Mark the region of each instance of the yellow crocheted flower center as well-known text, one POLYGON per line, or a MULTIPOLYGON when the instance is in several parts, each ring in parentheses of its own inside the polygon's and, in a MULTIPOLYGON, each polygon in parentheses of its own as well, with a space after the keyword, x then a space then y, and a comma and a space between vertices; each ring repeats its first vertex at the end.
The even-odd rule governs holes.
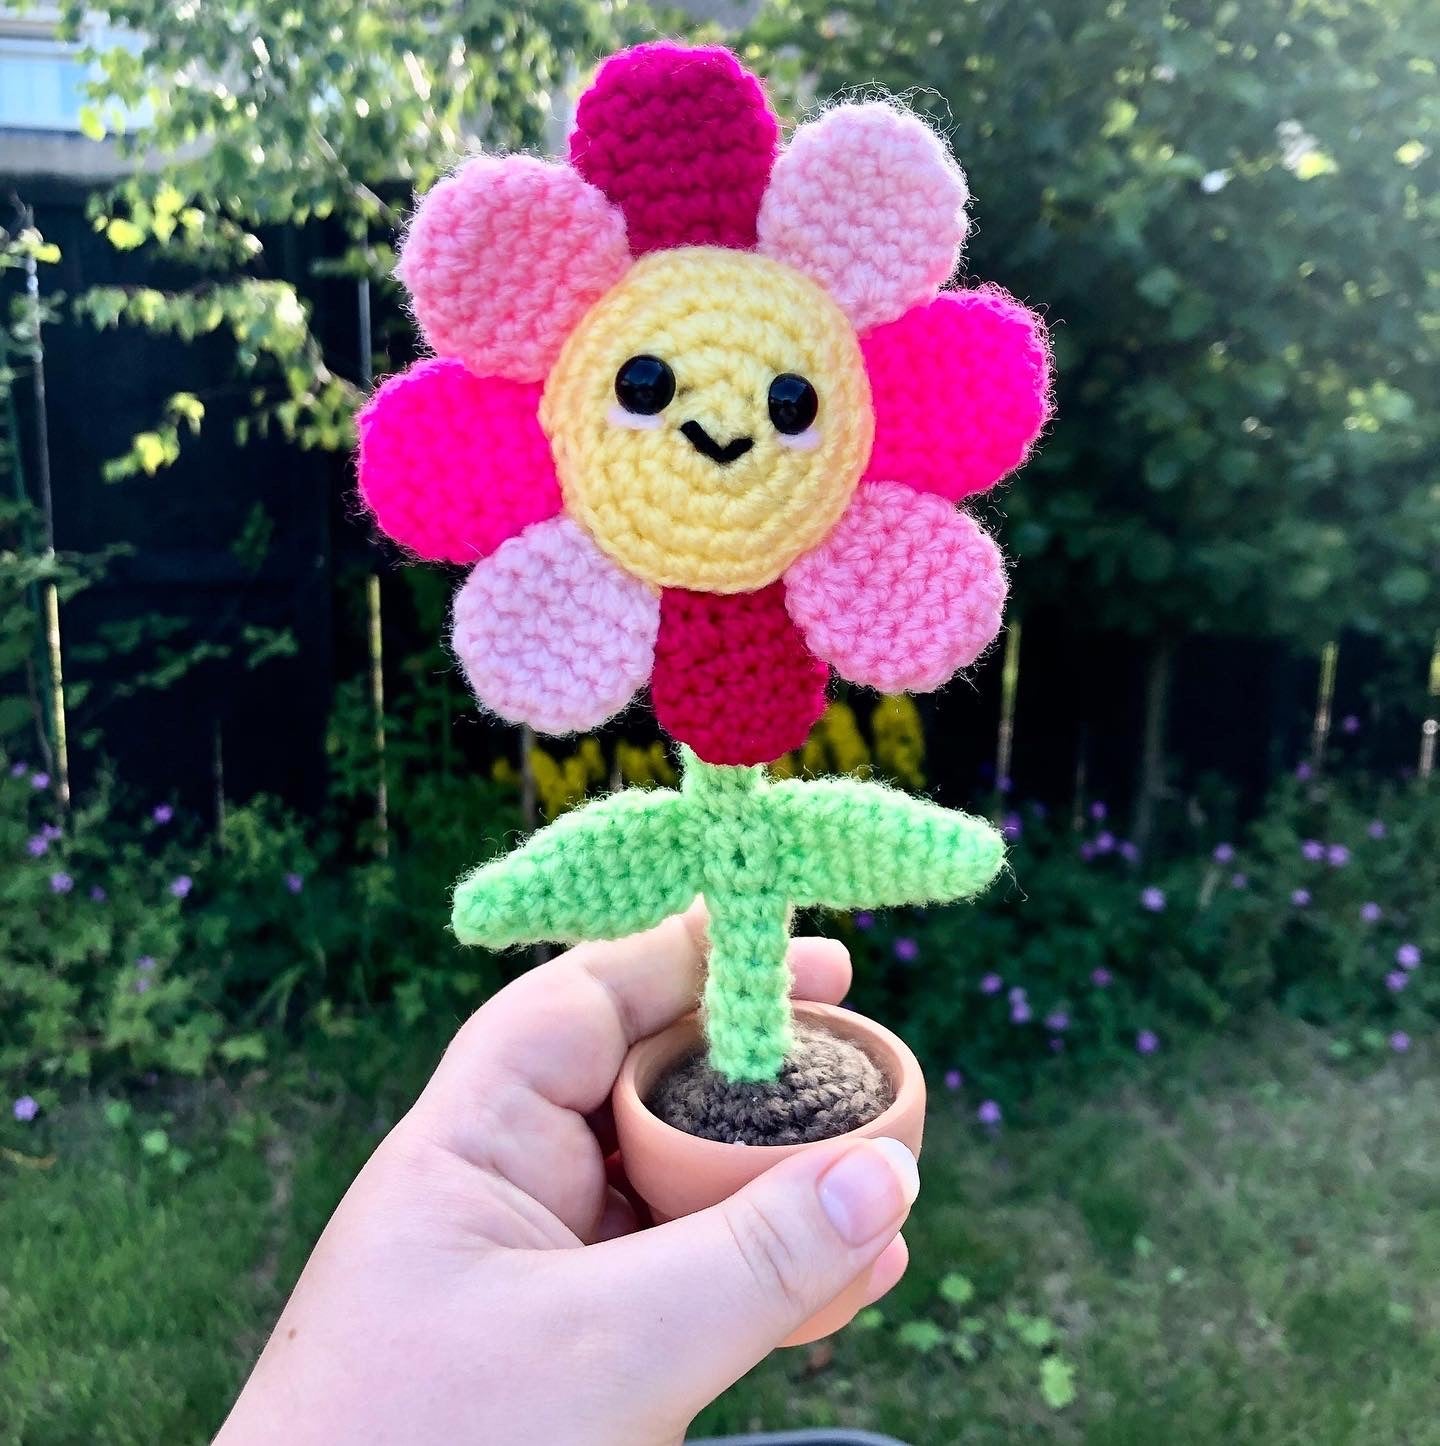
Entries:
POLYGON ((869 388, 857 338, 845 316, 823 290, 797 271, 767 258, 723 248, 697 247, 658 252, 641 260, 588 314, 569 338, 546 384, 539 415, 554 452, 567 510, 624 569, 652 585, 725 593, 763 588, 826 535, 844 510, 868 460, 874 427, 869 388), (626 410, 616 378, 632 358, 642 358, 648 375, 669 373, 674 395, 644 411, 626 410), (795 396, 797 377, 809 383, 817 406, 811 423, 771 409, 772 396, 795 396))

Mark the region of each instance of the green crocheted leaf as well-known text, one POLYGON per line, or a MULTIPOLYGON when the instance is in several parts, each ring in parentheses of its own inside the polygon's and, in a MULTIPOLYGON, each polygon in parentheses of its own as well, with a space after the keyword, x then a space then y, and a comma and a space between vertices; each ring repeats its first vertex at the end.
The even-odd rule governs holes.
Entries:
POLYGON ((851 909, 953 900, 977 893, 993 880, 1004 860, 1005 846, 1000 833, 985 821, 910 796, 875 783, 836 779, 805 782, 794 780, 775 785, 767 801, 774 826, 784 843, 782 891, 796 904, 851 909))
POLYGON ((650 927, 687 906, 699 891, 696 856, 682 796, 672 791, 626 790, 567 813, 537 833, 515 852, 477 868, 458 883, 454 896, 451 926, 461 943, 497 948, 540 941, 568 942, 618 937, 650 927))

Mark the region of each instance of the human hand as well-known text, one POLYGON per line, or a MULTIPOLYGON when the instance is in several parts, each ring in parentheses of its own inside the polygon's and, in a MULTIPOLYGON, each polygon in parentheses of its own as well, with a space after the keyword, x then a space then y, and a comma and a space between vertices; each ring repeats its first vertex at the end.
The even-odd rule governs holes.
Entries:
MULTIPOLYGON (((609 1092, 629 1047, 693 1009, 704 968, 704 915, 694 909, 628 941, 582 945, 503 988, 462 1027, 423 1093, 368 1161, 331 1218, 216 1444, 391 1443, 503 1446, 663 1446, 680 1441, 693 1416, 863 1272, 873 1301, 899 1280, 908 1259, 900 1229, 919 1186, 914 1159, 897 1141, 833 1142, 782 1162, 721 1205, 659 1227, 641 1229, 629 1204, 606 1177, 609 1092)), ((793 940, 789 955, 796 997, 838 1003, 851 982, 848 954, 838 941, 793 940)))

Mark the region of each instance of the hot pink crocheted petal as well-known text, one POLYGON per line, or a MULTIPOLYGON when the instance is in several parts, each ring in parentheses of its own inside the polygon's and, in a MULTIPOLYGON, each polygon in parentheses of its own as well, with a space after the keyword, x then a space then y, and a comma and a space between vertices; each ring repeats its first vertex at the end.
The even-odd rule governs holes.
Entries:
POLYGON ((798 129, 778 161, 761 207, 758 227, 760 251, 799 269, 826 288, 859 331, 896 319, 913 305, 933 298, 955 269, 968 224, 966 179, 943 140, 915 115, 882 101, 840 105, 798 129))
POLYGON ((786 611, 782 582, 754 592, 726 595, 667 589, 662 593, 660 626, 651 687, 655 715, 663 728, 707 762, 726 766, 767 763, 802 745, 824 709, 828 668, 809 652, 786 611))
POLYGON ((570 331, 594 302, 618 281, 631 263, 623 215, 602 194, 565 165, 522 156, 473 158, 427 192, 410 224, 395 271, 410 292, 419 326, 436 353, 460 359, 475 373, 523 381, 543 381, 570 331))
POLYGON ((659 249, 700 244, 750 249, 756 242, 756 218, 777 151, 779 127, 758 80, 726 49, 659 42, 638 46, 607 59, 579 101, 569 149, 573 166, 624 211, 632 251, 636 256, 659 249))
POLYGON ((562 516, 535 525, 508 541, 473 570, 455 598, 452 646, 477 699, 487 708, 510 722, 527 724, 546 734, 567 734, 595 728, 626 706, 651 671, 660 611, 658 595, 612 563, 575 521, 562 516))
POLYGON ((870 379, 876 422, 875 438, 865 478, 901 482, 955 501, 991 486, 1022 463, 1051 413, 1051 369, 1047 336, 1041 319, 996 285, 947 293, 862 337, 862 349, 870 379))
POLYGON ((934 690, 978 657, 999 632, 1008 583, 998 547, 973 519, 936 494, 918 493, 906 485, 879 482, 858 489, 852 504, 823 543, 790 567, 784 579, 787 607, 810 648, 850 681, 889 692, 934 690))
POLYGON ((541 386, 472 376, 458 360, 430 359, 386 380, 358 415, 360 494, 385 533, 426 559, 470 563, 493 552, 506 539, 561 510, 561 497, 549 445, 536 418, 541 386))

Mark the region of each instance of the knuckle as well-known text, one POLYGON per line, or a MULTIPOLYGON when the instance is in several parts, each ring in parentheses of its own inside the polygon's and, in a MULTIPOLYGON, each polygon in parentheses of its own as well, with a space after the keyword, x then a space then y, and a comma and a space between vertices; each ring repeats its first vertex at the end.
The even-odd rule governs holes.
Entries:
POLYGON ((724 1215, 738 1253, 753 1283, 764 1298, 781 1301, 788 1311, 801 1315, 808 1310, 804 1263, 792 1240, 766 1207, 752 1200, 734 1200, 724 1215))

